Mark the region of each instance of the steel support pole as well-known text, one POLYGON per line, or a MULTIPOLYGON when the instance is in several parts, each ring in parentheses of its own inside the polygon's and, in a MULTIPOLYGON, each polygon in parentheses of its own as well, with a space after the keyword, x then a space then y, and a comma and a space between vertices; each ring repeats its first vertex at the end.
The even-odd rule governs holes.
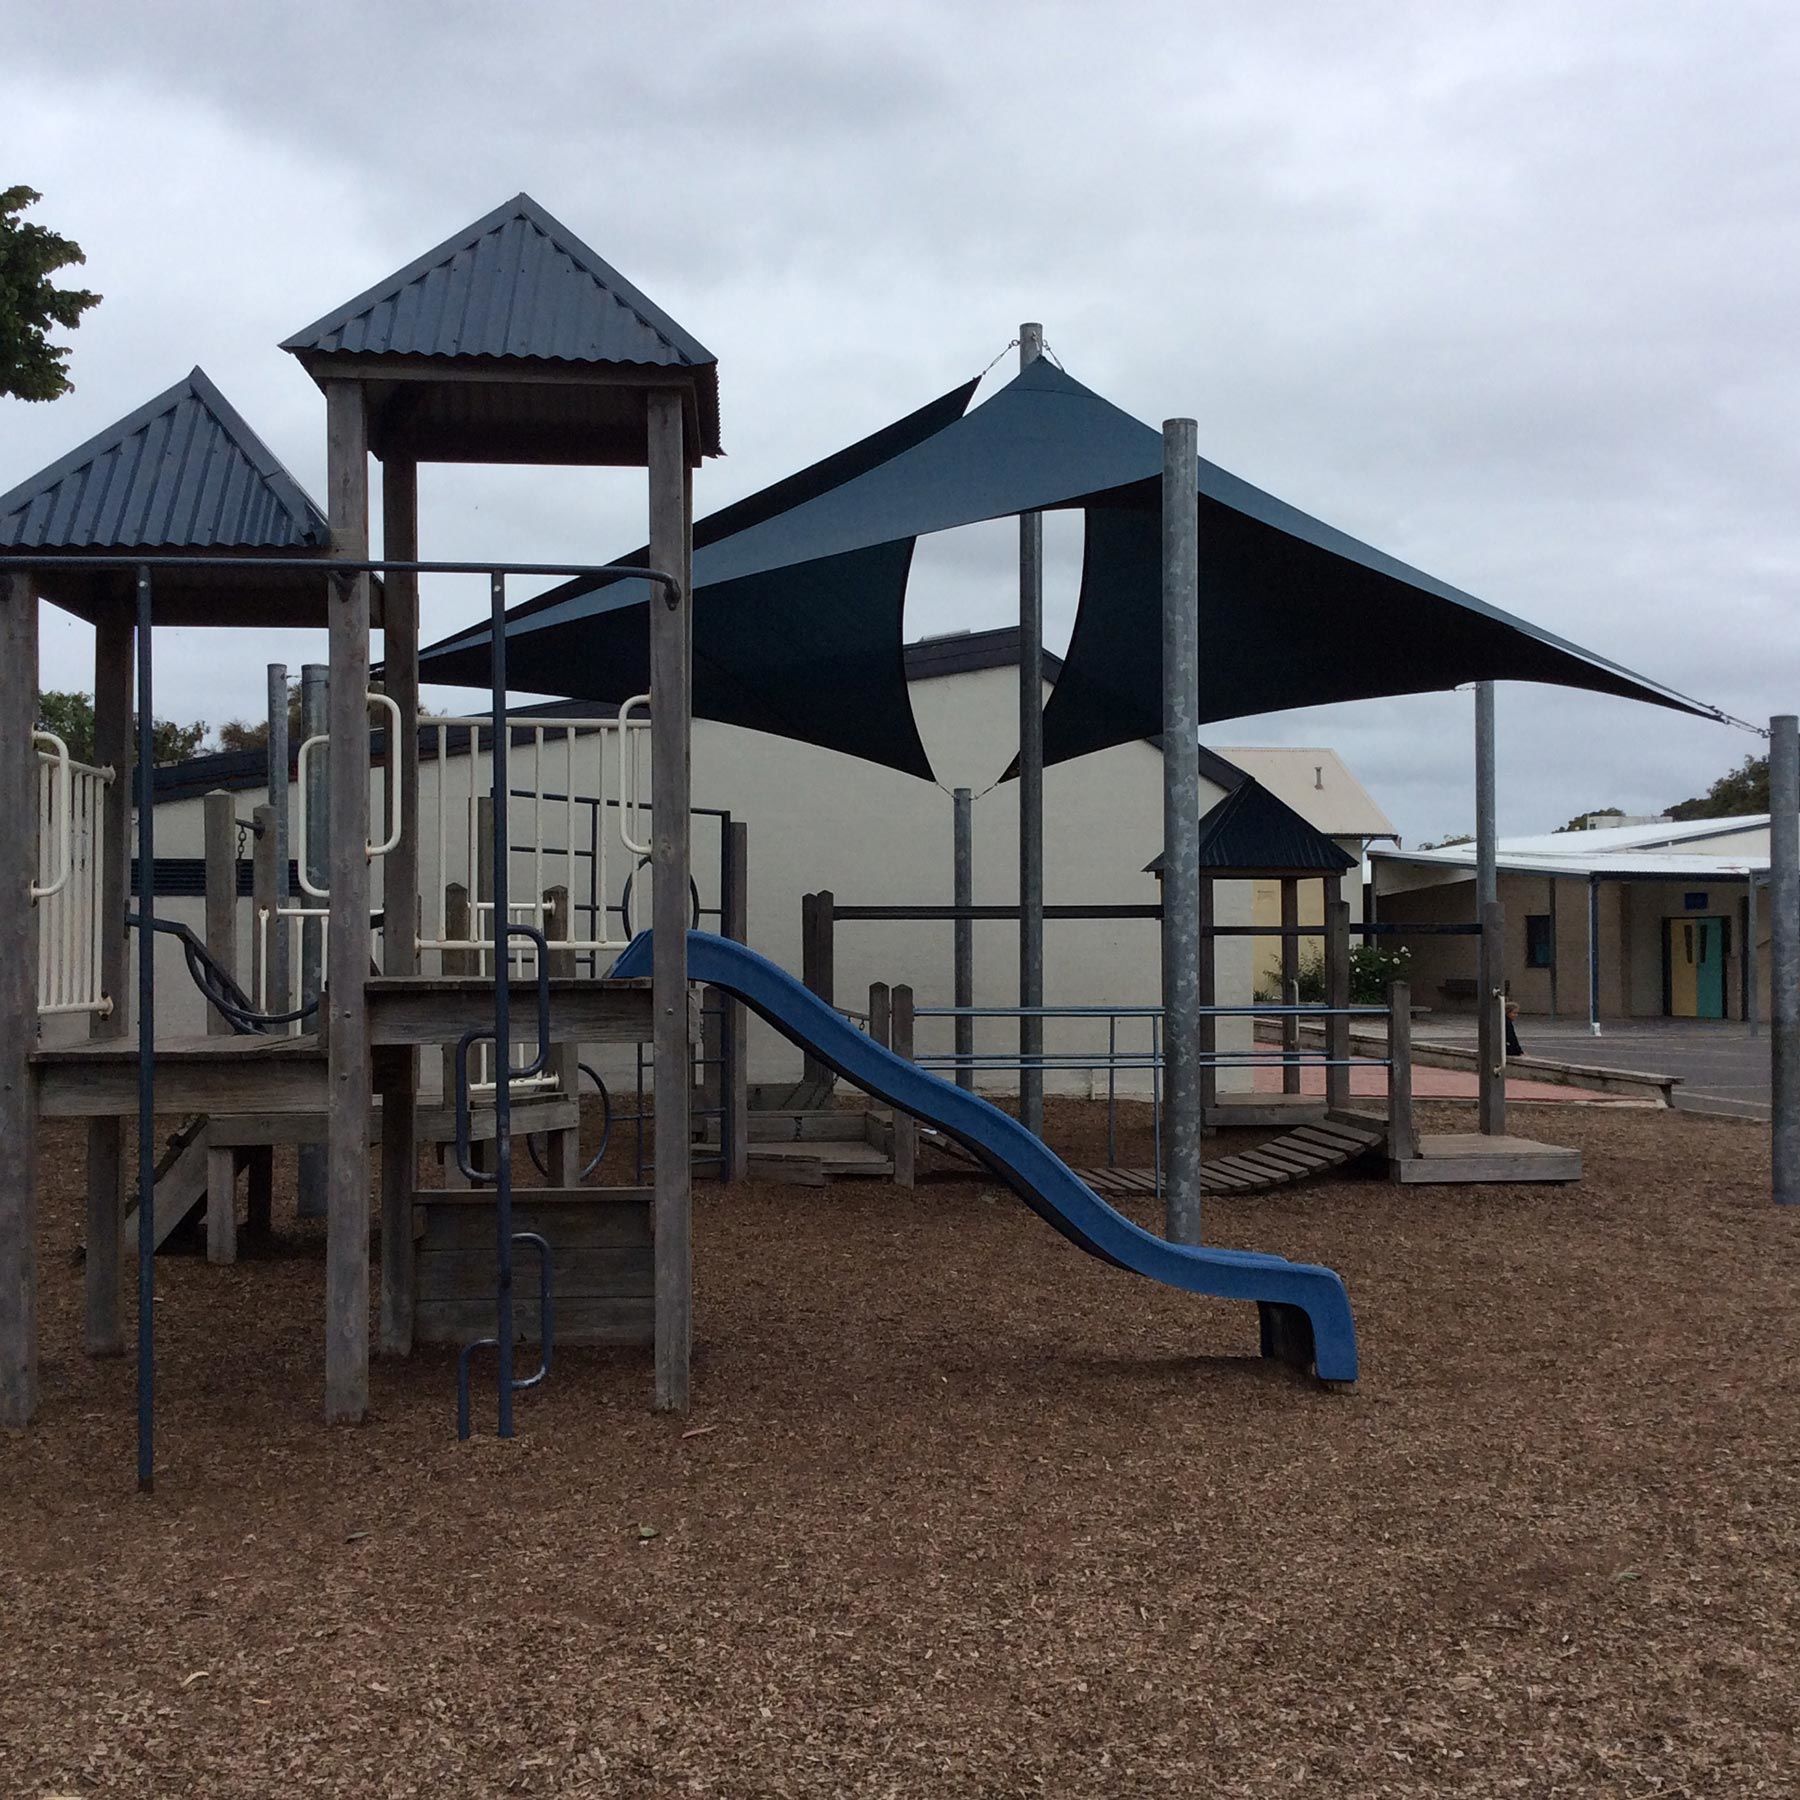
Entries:
POLYGON ((1800 1204, 1800 718, 1780 714, 1770 721, 1770 839, 1772 1190, 1776 1204, 1800 1204))
POLYGON ((1746 908, 1743 1015, 1747 1025, 1747 1035, 1753 1038, 1759 1036, 1760 1014, 1760 965, 1758 880, 1753 870, 1747 882, 1746 908))
POLYGON ((1165 1230, 1171 1242, 1198 1244, 1201 1230, 1202 1099, 1199 1062, 1200 966, 1198 584, 1197 423, 1174 418, 1163 425, 1162 633, 1164 845, 1162 948, 1166 1128, 1163 1133, 1165 1230))
POLYGON ((1504 1025, 1504 950, 1501 934, 1490 927, 1490 909, 1498 902, 1494 683, 1481 681, 1475 688, 1476 882, 1476 919, 1482 928, 1478 943, 1478 1124, 1482 1135, 1499 1135, 1505 1132, 1505 1097, 1502 1052, 1504 1025))
MULTIPOLYGON (((330 797, 330 757, 328 745, 309 754, 305 778, 306 841, 297 846, 308 880, 316 887, 329 888, 328 822, 330 797)), ((300 1003, 316 1008, 302 1028, 324 1032, 325 1022, 317 1007, 323 986, 325 936, 321 919, 307 918, 302 922, 300 960, 300 1003)), ((326 1181, 327 1149, 323 1143, 301 1143, 296 1152, 296 1216, 319 1220, 327 1215, 326 1181)), ((329 736, 329 666, 305 663, 301 673, 301 741, 329 736)), ((278 863, 278 881, 285 876, 286 862, 278 863)), ((309 894, 308 908, 321 904, 309 894)))
MULTIPOLYGON (((274 823, 273 872, 273 905, 280 910, 290 902, 290 757, 287 665, 273 662, 267 668, 268 739, 266 787, 274 823)), ((271 918, 266 929, 268 1011, 287 1012, 292 1007, 291 948, 288 932, 279 918, 271 918)))
MULTIPOLYGON (((959 909, 973 905, 972 789, 958 786, 953 792, 954 871, 953 876, 953 901, 959 909)), ((954 955, 953 982, 954 1004, 961 1009, 973 1005, 973 920, 960 916, 954 923, 954 955)), ((974 1019, 961 1015, 954 1021, 954 1047, 958 1062, 955 1077, 958 1086, 972 1091, 975 1087, 975 1072, 969 1061, 974 1052, 974 1019)))
MULTIPOLYGON (((1038 1008, 1044 1004, 1043 875, 1043 661, 1042 515, 1029 511, 1019 517, 1019 836, 1020 952, 1019 1005, 1038 1008)), ((1020 1119, 1028 1130, 1041 1135, 1043 1125, 1043 1071, 1031 1061, 1043 1055, 1043 1017, 1027 1015, 1020 1020, 1020 1119)), ((1020 367, 1024 370, 1042 354, 1042 325, 1030 321, 1019 327, 1020 367)))
POLYGON ((154 931, 155 908, 154 705, 152 653, 152 579, 149 569, 140 566, 136 576, 137 728, 137 767, 140 790, 136 797, 137 878, 135 899, 138 918, 137 967, 138 1096, 137 1319, 137 1485, 140 1492, 153 1493, 155 1456, 155 1337, 154 1298, 156 1133, 155 1128, 155 976, 154 931))
POLYGON ((1601 1036, 1600 1007, 1599 939, 1600 935, 1599 876, 1589 875, 1587 944, 1589 1029, 1592 1036, 1601 1036))

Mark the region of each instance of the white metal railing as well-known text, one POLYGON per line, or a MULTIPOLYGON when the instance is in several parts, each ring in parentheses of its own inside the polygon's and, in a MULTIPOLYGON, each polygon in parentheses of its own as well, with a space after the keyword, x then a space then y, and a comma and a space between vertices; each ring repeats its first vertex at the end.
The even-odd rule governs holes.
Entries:
POLYGON ((104 861, 104 794, 114 779, 114 771, 74 760, 62 738, 42 730, 33 734, 39 748, 38 825, 38 879, 30 890, 38 911, 38 998, 40 1014, 111 1013, 113 1001, 103 992, 101 887, 104 861))
MULTIPOLYGON (((649 698, 640 694, 621 704, 616 719, 509 717, 499 726, 509 732, 508 797, 510 918, 544 930, 550 949, 577 954, 622 949, 627 941, 623 923, 610 908, 609 864, 622 852, 630 869, 648 854, 649 698), (555 889, 567 895, 562 916, 552 917, 546 897, 555 889)), ((493 901, 482 802, 493 799, 492 758, 478 755, 479 733, 497 728, 490 717, 421 718, 422 728, 436 736, 435 802, 420 820, 421 950, 479 955, 491 945, 493 901), (457 733, 469 733, 468 755, 451 757, 451 739, 457 733), (453 919, 453 898, 460 898, 464 911, 453 919)))
MULTIPOLYGON (((303 963, 304 931, 309 921, 316 923, 319 931, 321 993, 327 978, 330 918, 329 906, 301 904, 273 908, 259 907, 255 913, 256 945, 255 961, 256 977, 255 1001, 258 1012, 291 1011, 300 1005, 298 973, 303 963), (294 992, 277 1007, 269 991, 272 939, 277 932, 288 933, 288 968, 296 974, 294 992)), ((312 1018, 287 1024, 282 1030, 303 1032, 324 1028, 322 1019, 312 1018)), ((379 940, 379 927, 370 919, 370 957, 374 958, 379 940)))
MULTIPOLYGON (((401 758, 397 751, 402 719, 398 704, 387 694, 372 692, 367 695, 368 706, 382 708, 388 716, 387 836, 380 842, 366 844, 366 855, 370 861, 386 856, 398 845, 403 827, 401 777, 401 758)), ((314 885, 308 877, 305 849, 309 842, 307 767, 312 756, 331 741, 326 733, 303 740, 295 756, 295 837, 303 852, 298 863, 298 877, 302 891, 315 899, 329 899, 329 890, 314 885)))

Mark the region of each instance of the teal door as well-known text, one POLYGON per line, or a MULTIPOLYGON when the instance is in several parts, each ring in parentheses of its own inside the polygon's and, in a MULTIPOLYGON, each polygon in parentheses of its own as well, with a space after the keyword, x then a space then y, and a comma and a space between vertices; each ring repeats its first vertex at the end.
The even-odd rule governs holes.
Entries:
POLYGON ((1725 1015, 1725 993, 1723 939, 1723 920, 1709 917, 1695 920, 1697 944, 1695 979, 1696 1016, 1703 1019, 1723 1019, 1725 1015))

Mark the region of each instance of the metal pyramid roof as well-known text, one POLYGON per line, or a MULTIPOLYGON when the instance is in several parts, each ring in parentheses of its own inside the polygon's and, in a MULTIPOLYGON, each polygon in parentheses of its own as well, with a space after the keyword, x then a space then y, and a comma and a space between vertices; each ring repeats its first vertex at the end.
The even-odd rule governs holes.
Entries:
MULTIPOLYGON (((1219 876, 1257 874, 1274 876, 1340 875, 1357 865, 1357 859, 1256 780, 1247 776, 1204 815, 1199 826, 1199 865, 1202 872, 1219 876)), ((1160 873, 1165 863, 1162 853, 1147 866, 1148 872, 1160 873)))
POLYGON ((0 498, 0 549, 95 554, 117 551, 240 549, 304 551, 326 547, 329 535, 325 518, 287 470, 198 366, 182 380, 0 498))
POLYGON ((716 356, 531 197, 522 192, 396 272, 285 340, 281 347, 303 358, 338 355, 508 359, 694 371, 705 396, 700 417, 708 453, 717 452, 716 356))

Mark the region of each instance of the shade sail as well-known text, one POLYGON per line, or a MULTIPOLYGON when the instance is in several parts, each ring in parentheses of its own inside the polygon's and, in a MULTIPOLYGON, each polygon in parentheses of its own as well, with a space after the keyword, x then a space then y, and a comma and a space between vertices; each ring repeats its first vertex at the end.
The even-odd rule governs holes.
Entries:
MULTIPOLYGON (((695 713, 777 732, 930 777, 904 688, 901 615, 913 541, 920 535, 1031 510, 1083 508, 1087 527, 1082 594, 1074 635, 1045 717, 1045 760, 1055 762, 1160 731, 1160 435, 1040 358, 977 410, 965 413, 973 382, 870 438, 695 526, 695 713)), ((1291 707, 1448 687, 1473 679, 1523 679, 1583 687, 1710 715, 1711 710, 1387 557, 1207 463, 1200 464, 1202 717, 1210 722, 1291 707)), ((648 657, 642 583, 573 581, 508 615, 509 676, 514 687, 612 701, 639 690, 648 657)), ((488 628, 483 626, 434 646, 421 660, 425 680, 486 684, 488 628)))

